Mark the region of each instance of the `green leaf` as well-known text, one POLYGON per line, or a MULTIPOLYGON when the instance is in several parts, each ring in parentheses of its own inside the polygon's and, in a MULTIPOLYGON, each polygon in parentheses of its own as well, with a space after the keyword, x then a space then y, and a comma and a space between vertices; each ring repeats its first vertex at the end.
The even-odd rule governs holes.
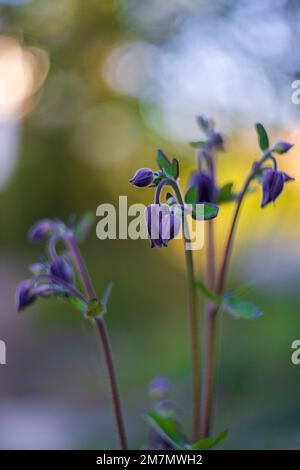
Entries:
POLYGON ((172 161, 171 168, 172 177, 175 179, 177 179, 179 175, 179 164, 177 159, 175 157, 172 161))
POLYGON ((179 164, 177 159, 175 158, 171 161, 169 160, 162 150, 158 150, 156 160, 158 165, 162 171, 168 177, 172 178, 177 179, 179 175, 179 164))
POLYGON ((203 203, 203 212, 198 210, 199 214, 197 214, 197 209, 196 211, 197 204, 193 209, 193 216, 192 214, 193 219, 198 220, 210 220, 214 218, 218 215, 219 209, 215 204, 209 203, 203 203))
POLYGON ((244 300, 235 297, 233 293, 225 293, 222 302, 222 306, 224 310, 232 316, 237 319, 245 319, 249 320, 258 318, 263 315, 263 313, 258 306, 251 302, 244 300))
POLYGON ((185 203, 188 204, 195 204, 197 203, 198 195, 198 191, 196 186, 191 186, 188 190, 185 196, 185 203))
POLYGON ((188 143, 194 148, 201 148, 207 146, 207 142, 205 141, 192 141, 188 143))
POLYGON ((188 190, 185 196, 185 203, 192 206, 192 216, 194 220, 209 220, 215 218, 218 214, 219 210, 218 206, 212 203, 197 203, 198 197, 198 191, 196 186, 191 186, 188 190), (201 210, 197 211, 197 206, 203 206, 201 210))
POLYGON ((211 448, 216 446, 218 443, 226 438, 228 434, 228 431, 226 430, 211 438, 208 438, 202 439, 193 444, 191 447, 192 450, 206 450, 211 449, 211 448))
POLYGON ((207 287, 203 281, 197 281, 196 284, 197 291, 209 300, 215 301, 214 302, 218 305, 220 305, 222 298, 217 294, 209 288, 207 287))
POLYGON ((231 182, 222 186, 219 191, 217 201, 218 204, 222 203, 231 202, 235 200, 236 200, 236 194, 232 193, 233 183, 231 182))
POLYGON ((259 145, 260 147, 263 151, 269 148, 269 139, 266 131, 264 127, 261 123, 257 123, 255 126, 258 135, 259 145))
POLYGON ((170 160, 167 157, 162 150, 159 149, 157 152, 156 160, 159 167, 167 173, 170 170, 171 164, 170 160))
POLYGON ((167 440, 171 445, 177 449, 183 449, 188 443, 186 439, 182 433, 180 425, 172 417, 167 415, 165 416, 161 414, 156 411, 149 411, 144 414, 147 420, 151 427, 155 429, 161 437, 167 440))

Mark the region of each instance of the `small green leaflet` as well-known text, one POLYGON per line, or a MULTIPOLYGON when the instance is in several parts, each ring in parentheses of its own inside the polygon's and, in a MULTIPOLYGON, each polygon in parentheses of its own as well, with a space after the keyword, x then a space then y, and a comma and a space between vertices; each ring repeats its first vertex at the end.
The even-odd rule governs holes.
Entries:
POLYGON ((179 175, 179 164, 177 159, 175 157, 171 162, 162 150, 158 150, 156 160, 159 167, 165 174, 168 177, 172 178, 177 179, 179 175))
POLYGON ((172 175, 174 179, 177 179, 179 175, 179 164, 177 159, 175 157, 172 161, 171 168, 172 175))
POLYGON ((248 320, 255 319, 261 317, 263 313, 258 306, 251 302, 244 300, 238 298, 233 296, 232 293, 227 293, 223 295, 222 306, 226 312, 232 316, 237 319, 244 319, 248 320))
POLYGON ((176 449, 184 449, 187 444, 188 444, 186 438, 183 436, 180 425, 170 416, 165 416, 155 411, 149 411, 145 413, 146 419, 152 428, 153 428, 176 449))
POLYGON ((156 411, 148 411, 145 415, 146 418, 151 427, 156 430, 156 432, 172 446, 176 449, 197 450, 206 450, 211 448, 215 446, 222 440, 226 438, 228 431, 226 430, 211 438, 202 439, 191 445, 186 438, 182 432, 181 427, 177 421, 171 416, 165 416, 161 414, 156 411))
POLYGON ((185 203, 188 204, 196 204, 197 202, 198 194, 197 187, 195 186, 191 186, 188 190, 185 196, 185 203))
POLYGON ((233 183, 231 182, 222 186, 219 190, 217 201, 218 204, 222 203, 231 202, 235 200, 236 200, 236 194, 232 193, 233 183))
POLYGON ((207 142, 205 141, 193 141, 188 144, 194 148, 201 148, 207 146, 207 142))
POLYGON ((245 319, 249 320, 258 318, 263 315, 263 313, 256 304, 246 300, 241 299, 237 296, 239 291, 233 291, 227 292, 222 296, 220 296, 213 291, 207 287, 203 281, 196 281, 196 287, 197 291, 207 299, 214 302, 217 308, 221 308, 220 307, 230 315, 237 319, 245 319))
POLYGON ((202 439, 193 444, 191 447, 192 450, 207 450, 212 448, 216 446, 218 443, 226 438, 228 434, 228 430, 224 430, 226 431, 221 432, 217 435, 211 438, 208 438, 202 439))
POLYGON ((171 163, 167 157, 162 150, 159 149, 157 152, 156 161, 159 167, 160 168, 166 172, 167 172, 168 168, 170 167, 171 163))
MULTIPOLYGON (((204 220, 210 220, 214 218, 218 215, 219 209, 215 204, 209 203, 205 203, 203 204, 204 208, 204 220)), ((196 213, 194 217, 194 215, 192 216, 198 220, 199 220, 196 213)), ((200 220, 202 220, 201 216, 200 215, 200 220)))
POLYGON ((192 215, 193 219, 198 220, 209 220, 214 218, 217 216, 219 209, 215 204, 209 203, 205 203, 197 204, 198 191, 196 186, 191 186, 188 190, 185 196, 185 203, 193 206, 192 209, 192 215), (200 210, 200 209, 202 205, 204 211, 200 210), (199 211, 197 211, 197 205, 199 206, 199 211))
POLYGON ((264 127, 261 123, 257 123, 255 126, 258 136, 259 143, 260 149, 264 151, 265 150, 269 148, 269 139, 266 131, 264 127))

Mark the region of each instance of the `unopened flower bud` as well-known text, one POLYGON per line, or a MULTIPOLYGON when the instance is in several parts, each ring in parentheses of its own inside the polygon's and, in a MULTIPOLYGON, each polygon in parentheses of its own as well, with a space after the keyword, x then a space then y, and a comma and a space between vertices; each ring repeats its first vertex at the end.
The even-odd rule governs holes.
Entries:
POLYGON ((36 296, 34 292, 34 286, 32 281, 30 280, 23 280, 19 285, 16 292, 16 300, 17 310, 20 311, 31 304, 36 300, 36 296))
POLYGON ((133 177, 130 181, 131 184, 137 187, 146 187, 150 185, 153 182, 154 174, 152 170, 148 168, 142 168, 138 170, 137 170, 133 177))
POLYGON ((287 152, 292 148, 294 144, 291 144, 285 141, 279 141, 273 146, 273 150, 275 153, 282 154, 283 154, 287 152))
POLYGON ((66 282, 70 284, 74 284, 74 273, 72 268, 68 261, 67 262, 66 258, 59 256, 61 257, 57 257, 51 262, 50 267, 50 274, 54 276, 59 279, 61 279, 66 282))
POLYGON ((45 237, 50 234, 53 229, 56 225, 57 224, 53 221, 48 219, 42 219, 34 224, 31 228, 28 233, 28 239, 34 242, 42 240, 45 237))

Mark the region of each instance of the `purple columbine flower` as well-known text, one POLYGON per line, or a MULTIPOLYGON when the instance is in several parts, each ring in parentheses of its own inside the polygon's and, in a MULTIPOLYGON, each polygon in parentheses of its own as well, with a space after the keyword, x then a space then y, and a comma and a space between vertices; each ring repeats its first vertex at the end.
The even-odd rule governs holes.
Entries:
POLYGON ((262 187, 263 189, 263 198, 261 204, 262 208, 266 206, 269 202, 274 202, 281 193, 284 187, 284 184, 289 181, 291 181, 294 179, 283 172, 272 169, 264 170, 262 187))
POLYGON ((31 304, 36 300, 36 296, 34 290, 34 285, 32 281, 30 280, 23 280, 19 285, 16 292, 16 300, 17 310, 20 311, 31 304))
POLYGON ((175 237, 178 233, 180 229, 181 222, 181 218, 175 214, 173 208, 171 208, 166 204, 152 204, 146 207, 146 219, 147 227, 150 239, 151 248, 158 248, 167 247, 169 241, 175 237))
POLYGON ((74 284, 74 273, 72 268, 68 261, 64 257, 60 256, 57 256, 50 264, 50 274, 54 276, 59 279, 61 279, 66 282, 70 284, 74 284))
POLYGON ((202 171, 197 171, 192 173, 189 180, 188 184, 188 188, 195 186, 197 189, 197 203, 211 203, 215 201, 216 189, 212 178, 210 174, 206 172, 202 171))
POLYGON ((48 219, 42 219, 34 224, 31 228, 28 233, 28 236, 29 240, 34 242, 42 240, 45 236, 49 235, 55 226, 57 224, 53 221, 48 219))
POLYGON ((152 170, 148 168, 142 168, 138 170, 137 170, 133 177, 130 181, 131 184, 137 187, 146 187, 150 185, 153 182, 154 174, 152 170))

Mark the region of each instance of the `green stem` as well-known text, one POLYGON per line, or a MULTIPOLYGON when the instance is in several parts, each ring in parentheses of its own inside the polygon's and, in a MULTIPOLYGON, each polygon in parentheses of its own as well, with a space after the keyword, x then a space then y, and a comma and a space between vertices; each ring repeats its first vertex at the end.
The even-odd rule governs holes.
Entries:
MULTIPOLYGON (((204 439, 210 435, 214 398, 214 383, 215 361, 215 345, 216 327, 215 316, 213 315, 214 303, 210 301, 206 300, 205 305, 204 332, 204 359, 203 364, 201 413, 200 434, 204 439)), ((215 254, 214 231, 214 221, 210 220, 206 224, 206 284, 211 290, 214 290, 215 284, 215 254)), ((215 167, 216 153, 215 149, 211 149, 207 156, 207 166, 213 180, 215 182, 215 167)), ((198 170, 201 171, 199 164, 199 158, 197 158, 198 170)))
MULTIPOLYGON (((207 301, 205 305, 206 306, 205 319, 205 347, 204 362, 201 422, 201 437, 205 438, 210 436, 213 413, 215 373, 216 349, 216 315, 218 310, 212 302, 207 301)), ((220 296, 223 293, 233 242, 239 214, 244 197, 254 176, 265 160, 272 157, 267 150, 258 162, 254 163, 252 170, 246 179, 243 188, 239 195, 224 253, 219 276, 215 287, 214 254, 214 246, 213 221, 209 221, 207 229, 207 274, 206 281, 209 288, 216 291, 220 296)))
MULTIPOLYGON (((95 322, 101 341, 107 370, 115 416, 118 433, 120 444, 122 450, 127 450, 128 448, 126 433, 122 409, 120 395, 114 366, 112 357, 112 353, 107 328, 103 317, 96 317, 95 322)), ((97 298, 96 294, 91 281, 84 261, 75 240, 74 236, 70 235, 66 241, 72 255, 82 282, 89 300, 93 300, 97 298)))
POLYGON ((231 255, 235 232, 237 225, 238 218, 244 197, 248 190, 250 184, 254 176, 255 172, 254 173, 254 169, 247 178, 245 182, 242 190, 237 201, 236 207, 230 229, 224 253, 216 288, 216 292, 221 295, 223 292, 225 284, 226 276, 231 255))
MULTIPOLYGON (((211 424, 213 412, 214 394, 214 383, 215 361, 215 348, 216 326, 214 311, 214 303, 210 301, 205 301, 205 325, 204 329, 205 333, 205 346, 204 361, 202 385, 201 425, 200 423, 201 438, 209 437, 211 429, 211 424)), ((215 271, 214 234, 213 227, 213 221, 208 221, 207 226, 207 240, 206 263, 207 268, 206 279, 207 286, 214 291, 215 271)))
POLYGON ((192 364, 192 439, 196 441, 199 439, 200 424, 200 405, 201 401, 200 370, 200 358, 199 335, 199 320, 197 312, 197 300, 195 284, 195 278, 194 265, 192 253, 193 252, 186 247, 190 240, 187 217, 184 213, 184 201, 179 187, 176 181, 171 179, 166 179, 161 181, 157 189, 156 198, 156 203, 159 202, 159 198, 162 187, 166 184, 169 184, 174 190, 177 200, 183 211, 182 214, 183 227, 184 245, 186 269, 187 276, 188 294, 189 329, 190 333, 191 360, 192 364))

